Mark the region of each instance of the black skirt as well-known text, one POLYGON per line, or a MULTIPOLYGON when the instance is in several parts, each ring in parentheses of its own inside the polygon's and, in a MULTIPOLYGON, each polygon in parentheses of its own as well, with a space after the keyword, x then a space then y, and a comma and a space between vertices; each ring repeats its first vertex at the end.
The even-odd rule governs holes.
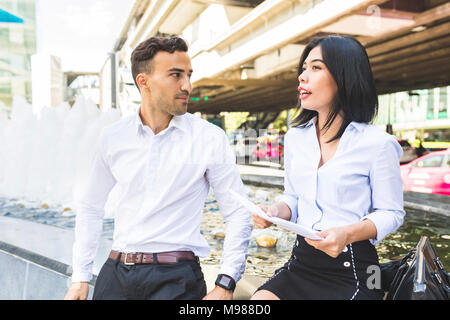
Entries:
POLYGON ((302 236, 297 236, 297 240, 293 248, 291 257, 285 265, 276 271, 270 279, 256 290, 268 290, 283 300, 327 300, 382 299, 383 293, 382 289, 373 288, 372 281, 367 282, 368 278, 374 274, 372 266, 379 266, 377 253, 375 247, 367 240, 349 244, 338 257, 334 258, 308 244, 302 236))

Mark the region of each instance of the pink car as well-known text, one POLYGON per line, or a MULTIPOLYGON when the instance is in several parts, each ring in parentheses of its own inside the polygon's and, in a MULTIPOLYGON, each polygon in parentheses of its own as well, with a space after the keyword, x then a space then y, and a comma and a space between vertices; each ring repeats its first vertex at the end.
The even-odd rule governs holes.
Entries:
POLYGON ((442 151, 431 152, 408 163, 400 166, 404 191, 409 191, 425 193, 429 193, 446 195, 450 195, 450 148, 442 151))
POLYGON ((259 143, 259 141, 257 147, 253 152, 253 156, 259 160, 265 159, 266 160, 283 157, 282 156, 284 148, 284 147, 280 144, 273 146, 269 143, 259 143))

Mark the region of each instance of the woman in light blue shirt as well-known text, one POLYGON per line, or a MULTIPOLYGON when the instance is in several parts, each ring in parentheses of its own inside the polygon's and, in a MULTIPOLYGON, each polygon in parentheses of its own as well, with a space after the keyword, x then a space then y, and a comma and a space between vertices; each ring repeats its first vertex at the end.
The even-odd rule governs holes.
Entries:
MULTIPOLYGON (((271 215, 288 220, 317 231, 325 240, 312 240, 298 236, 290 259, 284 266, 276 271, 273 277, 258 289, 251 299, 382 299, 383 292, 368 283, 372 264, 378 267, 378 258, 374 245, 401 226, 404 217, 402 184, 400 175, 399 162, 402 150, 395 137, 370 124, 377 112, 378 100, 367 54, 363 46, 354 37, 328 36, 314 39, 305 49, 299 63, 299 113, 285 137, 285 191, 281 201, 263 209, 271 215)), ((255 226, 263 228, 270 226, 270 222, 253 215, 255 226)))

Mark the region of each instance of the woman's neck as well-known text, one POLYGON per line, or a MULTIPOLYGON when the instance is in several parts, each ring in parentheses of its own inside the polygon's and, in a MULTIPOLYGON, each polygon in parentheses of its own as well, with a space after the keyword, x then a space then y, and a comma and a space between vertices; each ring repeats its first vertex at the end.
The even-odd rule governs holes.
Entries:
POLYGON ((343 121, 343 116, 339 114, 337 115, 332 123, 328 128, 324 128, 328 115, 329 114, 324 114, 318 113, 317 119, 316 122, 316 126, 317 136, 320 141, 324 141, 325 142, 330 140, 338 133, 340 128, 343 121))

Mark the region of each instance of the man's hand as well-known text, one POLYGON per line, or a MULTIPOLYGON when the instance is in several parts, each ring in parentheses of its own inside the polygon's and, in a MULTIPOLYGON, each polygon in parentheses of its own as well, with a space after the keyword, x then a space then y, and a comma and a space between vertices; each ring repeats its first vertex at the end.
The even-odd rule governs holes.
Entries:
MULTIPOLYGON (((253 223, 254 221, 254 226, 257 228, 262 228, 262 229, 270 227, 272 224, 272 222, 266 220, 260 217, 255 213, 252 213, 253 223)), ((271 206, 259 205, 259 206, 268 216, 273 217, 277 217, 278 215, 278 208, 275 206, 271 206)))
POLYGON ((65 300, 86 300, 88 296, 89 291, 89 287, 88 282, 73 282, 64 299, 65 300))
POLYGON ((203 299, 204 300, 232 300, 233 298, 233 293, 231 290, 227 290, 219 286, 215 286, 215 288, 206 295, 203 299))

